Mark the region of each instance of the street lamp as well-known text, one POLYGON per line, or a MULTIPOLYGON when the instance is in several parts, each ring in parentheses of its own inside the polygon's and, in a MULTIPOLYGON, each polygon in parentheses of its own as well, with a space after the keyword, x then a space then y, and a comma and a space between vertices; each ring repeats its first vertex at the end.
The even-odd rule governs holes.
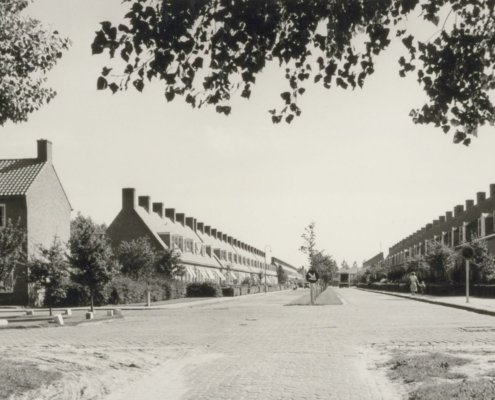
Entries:
POLYGON ((469 245, 464 245, 462 249, 462 255, 463 257, 466 261, 466 269, 465 274, 466 272, 466 303, 469 303, 469 279, 470 263, 470 259, 472 259, 474 255, 474 251, 472 247, 469 245))

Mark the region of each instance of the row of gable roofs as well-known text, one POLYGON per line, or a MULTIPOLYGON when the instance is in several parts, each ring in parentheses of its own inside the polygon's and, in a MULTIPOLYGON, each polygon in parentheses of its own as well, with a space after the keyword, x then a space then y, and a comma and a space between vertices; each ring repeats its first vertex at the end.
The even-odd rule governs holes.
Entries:
MULTIPOLYGON (((203 245, 210 246, 213 251, 209 254, 206 252, 200 253, 181 251, 181 261, 186 264, 222 269, 229 267, 234 270, 246 273, 257 273, 264 269, 257 269, 237 262, 226 260, 222 260, 213 253, 215 249, 225 250, 228 253, 237 254, 238 260, 242 257, 256 261, 261 265, 265 264, 263 258, 231 244, 223 241, 214 236, 203 233, 199 230, 194 231, 189 226, 165 216, 162 217, 156 212, 149 211, 149 199, 145 205, 138 205, 135 209, 137 214, 163 249, 168 249, 169 247, 166 242, 166 235, 176 235, 186 239, 191 239, 195 243, 200 243, 203 245)), ((276 276, 276 272, 268 269, 266 274, 276 276)), ((143 196, 139 199, 147 198, 147 196, 143 196)))

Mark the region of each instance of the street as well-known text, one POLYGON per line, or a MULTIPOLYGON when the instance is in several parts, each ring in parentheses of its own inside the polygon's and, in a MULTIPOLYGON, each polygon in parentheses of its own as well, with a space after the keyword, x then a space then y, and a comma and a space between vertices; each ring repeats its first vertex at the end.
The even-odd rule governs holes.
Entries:
POLYGON ((388 380, 383 365, 395 350, 464 353, 472 359, 478 370, 490 365, 486 357, 495 352, 495 321, 492 317, 355 289, 334 289, 343 301, 342 305, 286 306, 308 291, 300 290, 246 296, 213 304, 165 310, 125 311, 125 319, 84 324, 74 327, 0 330, 0 359, 33 362, 42 368, 59 370, 64 377, 30 398, 57 399, 199 399, 203 400, 306 399, 397 399, 404 395, 401 386, 388 380))

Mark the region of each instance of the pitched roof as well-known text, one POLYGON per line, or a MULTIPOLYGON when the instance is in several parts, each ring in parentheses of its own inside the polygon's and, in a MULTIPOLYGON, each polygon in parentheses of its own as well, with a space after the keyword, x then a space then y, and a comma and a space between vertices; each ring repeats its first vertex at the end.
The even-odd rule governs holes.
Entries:
POLYGON ((39 174, 46 162, 41 162, 37 159, 12 159, 10 160, 0 160, 0 196, 25 195, 31 185, 39 174))

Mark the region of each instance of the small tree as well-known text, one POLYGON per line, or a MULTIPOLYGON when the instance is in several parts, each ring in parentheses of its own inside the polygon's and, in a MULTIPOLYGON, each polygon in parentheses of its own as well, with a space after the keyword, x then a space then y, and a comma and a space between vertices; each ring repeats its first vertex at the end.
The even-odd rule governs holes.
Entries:
POLYGON ((147 238, 142 237, 134 240, 121 242, 117 250, 117 256, 123 273, 138 281, 142 281, 146 286, 147 306, 151 306, 151 293, 150 286, 156 278, 157 270, 157 255, 150 242, 147 238))
POLYGON ((117 271, 109 241, 105 233, 105 226, 96 224, 88 216, 87 218, 79 214, 71 223, 71 235, 69 243, 70 253, 69 259, 73 270, 72 280, 89 290, 91 311, 94 312, 94 300, 95 296, 102 296, 106 285, 117 271))
POLYGON ((287 283, 288 279, 288 275, 286 271, 284 270, 282 266, 279 265, 277 268, 277 276, 279 285, 283 285, 283 284, 287 283))
POLYGON ((427 241, 427 249, 426 253, 424 257, 425 262, 429 265, 431 273, 430 277, 433 282, 445 282, 449 280, 448 267, 450 260, 454 254, 454 250, 440 242, 434 241, 427 241))
POLYGON ((419 280, 428 282, 431 281, 431 269, 429 265, 425 260, 425 258, 421 255, 412 256, 407 258, 405 264, 405 273, 409 275, 413 272, 415 272, 419 280))
POLYGON ((185 275, 185 267, 181 263, 180 256, 180 252, 170 249, 161 251, 158 255, 156 263, 156 268, 158 273, 163 275, 166 279, 171 279, 185 275))
POLYGON ((301 236, 304 242, 302 246, 300 246, 300 251, 308 256, 308 261, 310 269, 314 268, 314 258, 317 252, 316 246, 315 223, 316 222, 312 222, 305 228, 305 232, 301 236))
POLYGON ((26 261, 26 254, 24 246, 26 239, 26 230, 22 227, 20 219, 14 223, 9 219, 8 219, 4 228, 0 229, 0 287, 6 286, 6 282, 12 277, 12 286, 16 285, 13 274, 17 267, 26 261))
POLYGON ((28 265, 29 272, 28 277, 29 282, 34 284, 37 289, 44 289, 45 298, 45 302, 49 307, 51 317, 52 313, 52 307, 58 301, 66 298, 69 278, 68 264, 65 253, 64 246, 56 236, 51 246, 47 248, 39 245, 39 254, 32 257, 28 265))
MULTIPOLYGON (((493 281, 495 277, 495 260, 494 256, 490 254, 485 240, 478 238, 475 234, 473 241, 469 245, 473 248, 474 255, 470 263, 470 270, 472 274, 472 283, 485 283, 493 281)), ((448 261, 447 271, 449 280, 454 283, 463 284, 465 281, 465 261, 460 252, 453 252, 448 261)))
POLYGON ((338 268, 337 263, 333 260, 332 256, 326 254, 322 251, 319 251, 315 254, 314 259, 315 267, 319 275, 319 279, 322 281, 325 286, 327 286, 331 283, 338 272, 338 268))

